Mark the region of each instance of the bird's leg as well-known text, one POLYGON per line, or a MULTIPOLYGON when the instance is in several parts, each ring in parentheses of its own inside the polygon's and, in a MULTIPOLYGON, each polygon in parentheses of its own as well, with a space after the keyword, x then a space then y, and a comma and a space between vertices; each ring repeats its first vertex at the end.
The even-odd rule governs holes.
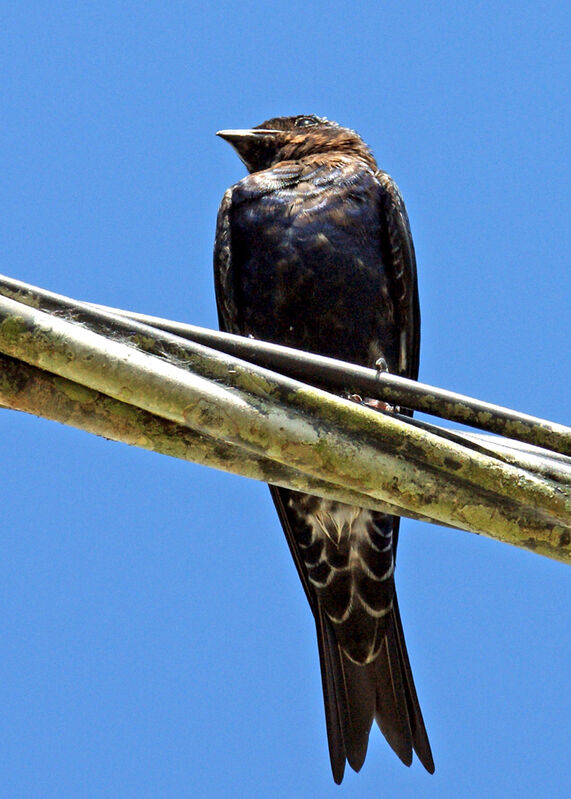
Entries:
MULTIPOLYGON (((392 413, 399 412, 400 408, 398 407, 377 399, 368 399, 365 404, 369 407, 373 408, 377 410, 381 410, 392 413)), ((389 373, 388 363, 385 358, 381 356, 375 361, 375 368, 379 374, 385 372, 389 373)))
MULTIPOLYGON (((400 410, 398 406, 394 406, 381 400, 372 398, 363 398, 359 395, 353 394, 346 397, 349 399, 376 410, 388 412, 397 412, 400 410)), ((376 370, 380 373, 385 372, 389 372, 388 365, 384 357, 381 357, 376 360, 375 365, 376 370)))

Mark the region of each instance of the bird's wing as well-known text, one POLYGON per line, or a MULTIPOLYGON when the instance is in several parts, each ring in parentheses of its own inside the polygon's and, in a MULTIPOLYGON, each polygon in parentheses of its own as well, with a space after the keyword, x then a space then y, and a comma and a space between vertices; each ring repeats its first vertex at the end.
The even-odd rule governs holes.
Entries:
POLYGON ((245 335, 252 331, 243 330, 241 307, 241 298, 237 289, 238 277, 235 273, 236 266, 233 262, 232 253, 232 219, 233 207, 237 197, 238 207, 246 200, 255 199, 295 184, 303 170, 303 166, 295 162, 285 162, 268 171, 250 176, 226 190, 220 205, 217 218, 214 252, 214 273, 216 301, 220 328, 225 331, 245 335))
POLYGON ((397 185, 387 173, 380 171, 376 172, 382 213, 382 228, 384 239, 382 243, 383 255, 390 267, 393 299, 396 310, 400 335, 399 358, 399 374, 416 380, 418 376, 420 341, 420 310, 418 293, 416 261, 409 221, 405 205, 397 185))
POLYGON ((218 212, 214 252, 214 269, 215 291, 220 329, 231 332, 239 332, 239 310, 235 292, 232 271, 231 222, 231 215, 233 186, 225 192, 218 212))

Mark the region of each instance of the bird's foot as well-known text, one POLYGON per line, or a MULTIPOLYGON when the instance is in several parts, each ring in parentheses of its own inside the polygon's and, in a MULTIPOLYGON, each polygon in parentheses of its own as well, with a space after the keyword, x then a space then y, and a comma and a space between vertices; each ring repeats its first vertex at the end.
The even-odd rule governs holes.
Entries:
POLYGON ((345 396, 349 400, 378 411, 393 412, 397 409, 393 406, 381 400, 370 398, 364 398, 357 394, 350 394, 345 396))
POLYGON ((398 407, 390 404, 381 400, 376 399, 372 398, 369 398, 364 401, 365 405, 375 410, 388 412, 392 413, 398 411, 398 407))

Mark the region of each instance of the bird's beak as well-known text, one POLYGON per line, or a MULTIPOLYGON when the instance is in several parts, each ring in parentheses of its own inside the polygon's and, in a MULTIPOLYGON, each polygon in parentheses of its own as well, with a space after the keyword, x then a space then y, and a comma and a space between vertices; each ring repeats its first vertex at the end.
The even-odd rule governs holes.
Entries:
POLYGON ((275 149, 276 138, 281 132, 276 130, 254 128, 252 129, 235 129, 218 131, 216 135, 222 138, 232 146, 250 173, 263 169, 270 165, 271 159, 265 157, 275 149))
POLYGON ((254 140, 277 134, 279 131, 268 129, 231 129, 227 130, 222 130, 217 132, 216 135, 227 141, 231 144, 235 144, 239 142, 243 142, 247 140, 254 140))

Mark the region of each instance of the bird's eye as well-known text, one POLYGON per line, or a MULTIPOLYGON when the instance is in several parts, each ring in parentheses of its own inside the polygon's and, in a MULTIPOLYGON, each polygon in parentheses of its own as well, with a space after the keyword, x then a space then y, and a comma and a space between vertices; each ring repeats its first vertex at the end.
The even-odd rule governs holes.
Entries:
POLYGON ((298 118, 295 122, 295 127, 303 127, 315 125, 316 123, 314 117, 305 116, 298 118))

